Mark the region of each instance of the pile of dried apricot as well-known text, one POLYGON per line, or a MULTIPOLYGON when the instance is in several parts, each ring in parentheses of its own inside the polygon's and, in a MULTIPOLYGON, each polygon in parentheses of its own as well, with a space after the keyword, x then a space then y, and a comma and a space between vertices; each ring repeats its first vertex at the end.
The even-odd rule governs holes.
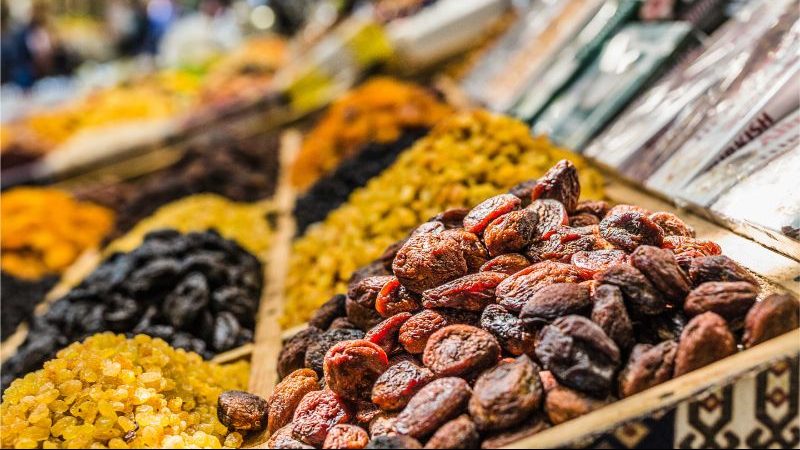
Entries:
MULTIPOLYGON (((508 193, 489 198, 472 209, 449 210, 423 224, 352 280, 347 295, 336 295, 314 315, 308 328, 285 342, 277 367, 283 379, 263 408, 241 407, 262 414, 252 422, 268 426, 271 448, 471 448, 503 446, 736 353, 740 344, 747 348, 798 327, 799 302, 787 294, 761 295, 757 281, 749 272, 721 253, 718 245, 697 239, 692 228, 672 214, 626 205, 611 207, 603 202, 581 202, 577 170, 569 161, 561 161, 538 180, 521 184, 508 193)), ((265 401, 254 396, 253 406, 265 401)))

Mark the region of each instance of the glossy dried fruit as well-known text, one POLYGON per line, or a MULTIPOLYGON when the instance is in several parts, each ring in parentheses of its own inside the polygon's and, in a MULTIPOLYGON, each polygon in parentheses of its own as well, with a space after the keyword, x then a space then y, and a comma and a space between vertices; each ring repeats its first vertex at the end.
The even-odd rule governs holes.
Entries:
POLYGON ((531 193, 537 182, 537 180, 527 180, 519 183, 513 186, 508 192, 520 198, 522 208, 526 207, 532 202, 531 193))
POLYGON ((543 390, 538 374, 539 368, 528 356, 524 355, 510 362, 500 364, 482 373, 475 383, 472 396, 468 404, 469 412, 479 429, 496 431, 514 426, 522 422, 541 405, 543 397, 543 390))
POLYGON ((292 433, 293 425, 289 424, 271 434, 271 435, 267 442, 267 448, 274 449, 314 449, 315 447, 304 443, 294 438, 292 433))
POLYGON ((361 306, 365 308, 373 309, 378 295, 387 282, 391 281, 394 278, 390 276, 370 276, 372 277, 367 277, 354 284, 348 291, 347 297, 361 306))
POLYGON ((745 320, 745 331, 742 341, 746 349, 756 345, 800 327, 800 302, 789 294, 772 294, 753 306, 748 313, 745 320))
POLYGON ((550 421, 554 425, 558 425, 604 407, 612 402, 613 398, 598 399, 568 387, 559 385, 546 393, 544 409, 550 421))
POLYGON ((619 248, 631 252, 641 245, 650 245, 661 247, 664 237, 663 231, 643 213, 635 211, 628 211, 616 213, 612 210, 600 223, 599 227, 602 238, 619 248))
POLYGON ((655 315, 664 312, 667 308, 667 303, 657 291, 650 281, 637 269, 627 264, 616 264, 609 267, 605 270, 597 274, 595 278, 602 284, 609 284, 617 286, 622 292, 627 306, 632 313, 647 315, 655 315))
POLYGON ((462 323, 477 323, 478 319, 474 313, 451 310, 436 310, 426 309, 413 316, 403 324, 400 329, 398 340, 407 351, 412 354, 422 354, 430 336, 438 330, 448 325, 462 323))
POLYGON ((695 286, 710 281, 741 281, 750 283, 757 286, 759 281, 746 269, 728 257, 723 255, 715 255, 692 258, 689 270, 689 275, 695 286))
POLYGON ((581 213, 570 216, 569 221, 569 226, 574 227, 581 227, 586 226, 597 225, 600 223, 600 219, 596 216, 592 214, 585 213, 581 213))
POLYGON ((328 329, 328 330, 345 329, 358 329, 356 325, 351 322, 347 317, 340 317, 332 321, 328 329))
POLYGON ((346 310, 345 306, 346 296, 342 294, 337 294, 321 305, 312 315, 308 322, 309 326, 316 327, 322 330, 327 330, 335 319, 343 317, 346 315, 346 310))
POLYGON ((598 200, 582 200, 584 201, 579 201, 574 211, 574 214, 589 214, 593 215, 599 219, 602 219, 608 213, 609 209, 609 205, 606 201, 598 200))
POLYGON ((305 357, 304 367, 314 370, 318 375, 322 376, 325 356, 329 349, 338 343, 344 341, 362 339, 364 335, 363 331, 352 329, 336 329, 323 332, 317 339, 308 345, 305 357))
POLYGON ((513 194, 501 194, 490 198, 482 202, 475 207, 464 217, 463 224, 466 231, 477 234, 482 233, 489 223, 498 217, 519 208, 521 200, 513 194))
POLYGON ((400 435, 387 435, 374 437, 372 439, 365 448, 368 449, 384 449, 388 450, 393 449, 419 449, 423 448, 420 442, 410 436, 400 435))
POLYGON ((665 236, 682 236, 694 238, 696 234, 695 230, 674 214, 667 212, 655 212, 647 217, 663 230, 665 236))
POLYGON ((554 260, 562 262, 569 262, 571 258, 575 253, 602 249, 607 246, 610 247, 600 236, 596 226, 577 228, 563 226, 557 228, 554 232, 550 234, 549 238, 536 241, 526 250, 525 254, 531 261, 554 260))
POLYGON ((396 434, 395 427, 396 418, 399 413, 393 412, 392 413, 386 412, 382 412, 375 417, 369 424, 369 434, 373 439, 379 436, 387 436, 396 434))
POLYGON ((647 245, 641 245, 630 256, 631 264, 639 270, 665 298, 675 303, 681 301, 692 288, 688 279, 675 260, 674 254, 670 251, 647 245))
POLYGON ((318 390, 318 376, 312 369, 298 369, 285 377, 274 389, 272 394, 269 399, 268 432, 273 433, 290 423, 297 407, 305 395, 312 391, 318 390))
POLYGON ((226 391, 219 395, 217 406, 217 415, 220 422, 230 429, 238 431, 261 431, 266 427, 269 410, 269 405, 264 399, 256 395, 241 391, 226 391))
POLYGON ((372 402, 384 410, 398 410, 406 406, 411 398, 423 387, 434 379, 433 373, 428 369, 407 361, 403 361, 389 367, 376 381, 372 389, 371 396, 372 402))
POLYGON ((717 244, 711 241, 705 241, 683 236, 666 236, 663 240, 661 247, 672 250, 677 255, 688 253, 695 256, 713 256, 721 254, 721 247, 717 244))
POLYGON ((523 210, 512 211, 497 218, 488 224, 483 233, 483 239, 490 256, 495 257, 499 255, 520 251, 530 244, 533 238, 538 218, 537 214, 533 211, 529 209, 521 209, 523 210))
POLYGON ((737 349, 735 339, 728 328, 726 321, 718 315, 712 312, 706 312, 691 319, 681 335, 676 354, 674 375, 677 377, 705 366, 735 353, 737 349))
POLYGON ((619 397, 627 397, 648 389, 671 379, 673 375, 677 344, 673 341, 665 341, 657 345, 637 344, 632 350, 627 364, 620 374, 619 385, 619 397))
POLYGON ((498 256, 490 260, 480 267, 480 272, 492 272, 503 273, 507 275, 511 275, 531 265, 529 260, 524 255, 513 253, 498 256))
POLYGON ((496 363, 501 351, 498 342, 489 332, 470 325, 449 325, 435 332, 427 342, 423 356, 423 363, 438 376, 467 376, 474 374, 496 363))
POLYGON ((527 301, 521 311, 520 318, 529 329, 538 329, 558 318, 573 314, 585 314, 589 312, 592 304, 588 288, 582 285, 573 283, 556 283, 541 288, 527 301))
POLYGON ((383 317, 390 317, 403 312, 408 312, 412 313, 422 309, 422 307, 416 295, 402 285, 396 277, 392 277, 383 287, 376 298, 375 307, 376 311, 383 317))
POLYGON ((620 349, 625 350, 630 349, 635 343, 633 325, 624 304, 622 293, 616 286, 610 285, 600 285, 595 291, 592 297, 593 303, 591 315, 591 320, 602 328, 606 335, 612 339, 620 349))
POLYGON ((367 332, 364 339, 380 346, 388 356, 396 350, 398 343, 398 335, 401 327, 413 314, 405 312, 393 316, 385 320, 367 332))
POLYGON ((540 199, 551 199, 559 201, 564 205, 568 212, 572 212, 577 206, 580 193, 580 184, 578 178, 577 170, 573 163, 566 160, 561 160, 544 174, 537 182, 530 193, 533 200, 540 199))
MULTIPOLYGON (((380 408, 371 401, 360 401, 356 403, 356 414, 353 420, 353 423, 361 426, 368 427, 371 422, 382 412, 380 408)), ((392 364, 390 360, 390 368, 392 364)))
POLYGON ((470 274, 425 291, 422 297, 422 303, 425 308, 446 308, 461 309, 471 311, 479 311, 495 301, 495 288, 508 276, 504 274, 493 272, 480 272, 470 274))
POLYGON ((442 425, 425 444, 424 448, 429 449, 470 449, 477 448, 480 443, 480 437, 477 428, 475 424, 468 415, 462 415, 442 425))
POLYGON ((730 323, 740 323, 755 302, 759 292, 759 288, 751 283, 739 281, 731 282, 710 281, 704 283, 693 289, 685 299, 684 310, 688 316, 695 316, 710 311, 719 315, 730 323))
POLYGON ((334 426, 349 421, 351 416, 348 406, 333 391, 325 390, 313 391, 305 395, 297 407, 291 424, 293 437, 305 443, 318 447, 322 445, 330 429, 334 426))
POLYGON ((496 293, 498 303, 511 312, 519 313, 527 301, 541 288, 548 285, 558 283, 575 283, 581 280, 579 271, 571 265, 550 261, 544 261, 533 265, 507 278, 497 286, 496 293))
POLYGON ((307 349, 311 343, 317 340, 323 331, 313 326, 300 331, 293 336, 285 340, 278 356, 277 366, 277 370, 279 378, 283 378, 294 371, 305 367, 305 358, 307 349))
POLYGON ((444 224, 446 229, 463 228, 463 220, 471 210, 464 208, 450 208, 436 215, 432 220, 438 221, 444 224))
POLYGON ((526 209, 535 212, 537 217, 536 225, 532 239, 548 239, 558 228, 569 224, 569 217, 566 209, 563 204, 555 200, 547 199, 533 201, 526 209))
POLYGON ((605 250, 582 251, 576 252, 571 256, 570 263, 578 269, 583 279, 589 280, 597 273, 602 271, 614 264, 623 264, 628 262, 628 254, 622 250, 614 249, 603 249, 605 250))
POLYGON ((394 426, 398 434, 410 436, 416 438, 422 438, 428 436, 445 423, 464 412, 472 392, 466 381, 460 378, 446 377, 434 381, 428 384, 412 397, 408 404, 397 417, 394 426))
POLYGON ((325 438, 322 449, 361 449, 365 448, 369 441, 369 435, 364 429, 355 425, 345 424, 340 424, 332 427, 325 438))
POLYGON ((527 353, 533 354, 535 335, 526 329, 522 321, 515 315, 509 312, 501 306, 496 304, 487 306, 482 313, 480 326, 494 335, 504 350, 513 355, 518 356, 527 353))
POLYGON ((487 435, 481 444, 481 448, 486 449, 494 449, 506 447, 549 428, 550 426, 547 419, 540 413, 536 413, 523 423, 510 429, 487 435))
POLYGON ((343 399, 353 401, 362 400, 368 400, 374 382, 388 367, 388 357, 381 347, 366 340, 354 340, 340 342, 330 348, 325 357, 324 364, 324 371, 325 381, 329 389, 343 399))
POLYGON ((620 363, 620 353, 616 344, 603 331, 599 326, 582 316, 571 315, 563 317, 544 327, 539 334, 535 353, 538 359, 555 377, 561 383, 579 390, 601 396, 605 395, 611 387, 617 369, 620 363))

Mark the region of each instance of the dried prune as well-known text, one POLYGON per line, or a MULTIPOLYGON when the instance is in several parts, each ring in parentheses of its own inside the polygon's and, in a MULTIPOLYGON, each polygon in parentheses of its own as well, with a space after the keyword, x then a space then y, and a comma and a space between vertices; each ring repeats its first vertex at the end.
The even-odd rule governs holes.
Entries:
POLYGON ((647 278, 637 269, 627 264, 615 264, 603 271, 598 273, 595 278, 602 284, 609 284, 617 286, 622 292, 626 302, 626 306, 634 313, 638 314, 651 315, 659 314, 663 312, 667 309, 667 303, 647 278))
POLYGON ((325 381, 330 390, 343 399, 353 401, 369 399, 371 389, 375 381, 388 367, 388 357, 381 347, 371 342, 364 340, 352 340, 338 343, 328 350, 324 362, 324 371, 325 381))
POLYGON ((565 226, 569 224, 569 217, 566 209, 563 204, 555 200, 547 199, 533 201, 526 209, 535 212, 537 217, 536 226, 533 235, 533 239, 547 239, 561 226, 565 226))
POLYGON ((628 397, 672 379, 677 345, 674 341, 664 341, 656 346, 648 344, 637 344, 632 350, 628 361, 619 378, 619 397, 628 397))
POLYGON ((561 202, 569 212, 573 211, 577 206, 580 193, 580 185, 576 168, 573 163, 567 160, 561 160, 544 174, 537 182, 530 193, 533 200, 540 199, 552 199, 561 202))
POLYGON ((361 449, 365 448, 369 441, 368 433, 362 428, 355 425, 345 424, 340 424, 332 427, 325 438, 322 449, 361 449))
POLYGON ((399 331, 401 327, 413 314, 407 312, 397 314, 383 321, 367 332, 364 339, 380 346, 388 356, 397 349, 399 331))
POLYGON ((602 399, 595 398, 568 387, 559 385, 547 392, 545 399, 544 409, 550 421, 554 426, 571 420, 599 409, 611 403, 613 399, 609 397, 602 399))
POLYGON ((438 330, 448 325, 462 323, 477 323, 477 316, 473 313, 450 310, 436 310, 426 309, 415 315, 405 322, 401 328, 399 333, 398 340, 407 351, 412 354, 419 354, 423 352, 430 336, 438 330))
POLYGON ((468 208, 452 208, 436 215, 432 220, 438 221, 444 224, 445 228, 447 229, 462 228, 464 219, 470 211, 468 208))
POLYGON ((505 279, 507 275, 494 272, 479 272, 456 279, 434 288, 426 290, 423 294, 422 301, 423 306, 427 308, 445 308, 461 309, 472 311, 480 311, 485 307, 495 301, 495 290, 498 284, 505 279))
POLYGON ((609 206, 607 202, 600 200, 582 200, 584 201, 579 201, 574 211, 574 214, 589 214, 593 215, 599 219, 601 219, 607 214, 609 210, 609 206))
POLYGON ((308 322, 310 326, 316 327, 322 330, 327 330, 335 319, 340 318, 346 315, 346 310, 345 306, 346 296, 342 294, 337 294, 321 305, 312 315, 308 322))
POLYGON ((347 314, 347 319, 359 329, 365 331, 370 329, 383 320, 379 313, 372 307, 363 306, 350 298, 346 298, 345 307, 347 314))
POLYGON ((528 259, 524 255, 513 253, 501 255, 490 260, 480 267, 480 272, 492 272, 503 273, 507 275, 511 275, 531 265, 528 259))
POLYGON ((536 213, 529 209, 521 209, 523 210, 512 211, 497 218, 488 224, 484 231, 483 239, 490 256, 495 257, 499 255, 520 251, 531 243, 535 230, 538 217, 536 213))
POLYGON ((504 350, 513 355, 518 356, 529 352, 532 354, 534 346, 535 336, 526 329, 522 321, 516 316, 510 313, 500 305, 489 305, 483 311, 480 324, 482 328, 492 333, 499 342, 504 350))
POLYGON ((268 428, 269 433, 273 433, 290 423, 297 407, 305 395, 312 391, 319 390, 317 373, 310 369, 299 369, 287 375, 274 389, 268 401, 269 405, 268 428))
POLYGON ((685 299, 684 310, 688 316, 694 316, 711 311, 721 316, 730 323, 741 322, 757 298, 759 291, 757 286, 749 283, 740 281, 730 282, 708 281, 693 289, 685 299))
POLYGON ((695 286, 710 281, 741 281, 750 283, 757 286, 759 281, 747 270, 728 257, 723 255, 694 257, 690 263, 689 274, 695 286))
POLYGON ((339 342, 351 340, 363 339, 364 335, 363 331, 352 329, 337 329, 326 331, 320 334, 317 339, 309 343, 307 348, 304 363, 304 367, 312 369, 320 376, 323 374, 324 358, 329 349, 339 342))
POLYGON ((368 449, 384 449, 388 450, 393 449, 419 449, 423 448, 420 442, 410 436, 400 435, 387 435, 385 436, 378 436, 372 438, 365 448, 368 449))
POLYGON ((667 212, 655 212, 647 217, 663 230, 665 236, 682 236, 694 238, 696 233, 694 229, 674 214, 667 212))
POLYGON ((373 309, 379 293, 386 283, 394 278, 390 276, 374 276, 370 277, 367 277, 354 284, 348 291, 347 297, 361 306, 365 308, 373 309))
POLYGON ((482 202, 475 207, 464 217, 463 224, 465 230, 472 233, 481 234, 490 222, 504 214, 519 208, 521 200, 513 194, 501 194, 490 198, 482 202))
POLYGON ((663 231, 652 221, 645 214, 634 211, 629 211, 614 213, 613 210, 601 221, 599 226, 602 237, 607 241, 619 248, 631 252, 641 245, 651 245, 661 247, 664 238, 663 231))
POLYGON ((675 368, 674 373, 676 377, 705 366, 735 353, 737 349, 735 339, 728 328, 726 321, 718 315, 712 312, 706 312, 691 319, 681 334, 675 359, 675 368))
POLYGON ((550 234, 549 238, 536 241, 526 250, 525 254, 531 261, 554 260, 565 262, 569 262, 571 258, 575 253, 602 249, 606 246, 610 246, 600 236, 596 226, 577 228, 563 226, 557 228, 554 232, 550 234))
POLYGON ((570 216, 569 221, 569 226, 574 227, 581 227, 586 226, 597 225, 600 223, 600 219, 596 216, 592 214, 585 213, 581 213, 570 216))
POLYGON ((271 435, 267 442, 267 448, 274 449, 314 449, 315 447, 311 445, 308 445, 294 438, 292 434, 293 424, 288 424, 271 434, 271 435))
POLYGON ((639 316, 635 318, 632 317, 636 341, 641 343, 656 344, 666 340, 678 341, 682 332, 685 327, 688 320, 682 309, 673 309, 659 315, 651 316, 639 316))
POLYGON ((393 262, 393 272, 404 286, 414 292, 419 293, 467 274, 470 270, 461 237, 451 233, 461 230, 449 230, 443 233, 435 234, 425 233, 411 237, 398 252, 393 262))
POLYGON ((522 422, 542 404, 543 390, 538 376, 539 368, 528 356, 522 355, 512 362, 502 363, 484 372, 476 381, 468 407, 471 416, 480 430, 490 430, 495 431, 511 427, 522 422))
POLYGON ((540 413, 536 413, 523 423, 513 428, 488 435, 481 444, 481 448, 486 449, 495 449, 507 446, 517 442, 523 439, 534 435, 550 427, 546 418, 540 413))
POLYGON ((285 341, 278 356, 277 366, 277 370, 279 378, 283 378, 295 370, 305 367, 305 357, 308 346, 318 338, 322 334, 322 330, 313 326, 309 327, 299 332, 285 341))
POLYGON ((217 413, 219 421, 228 428, 240 431, 261 431, 266 427, 269 410, 269 405, 263 398, 246 392, 233 390, 235 391, 226 391, 219 395, 217 406, 217 413))
POLYGON ((389 367, 376 381, 372 389, 371 396, 372 402, 384 410, 398 410, 406 406, 411 398, 423 387, 435 378, 433 373, 428 369, 407 361, 403 361, 389 367))
POLYGON ((507 278, 497 286, 496 295, 499 303, 508 310, 518 314, 527 301, 539 290, 545 286, 556 283, 575 283, 581 280, 579 271, 571 265, 550 261, 544 261, 533 265, 507 278))
POLYGON ((617 264, 628 263, 628 254, 621 250, 613 249, 603 249, 605 250, 580 251, 572 255, 570 261, 580 272, 582 278, 587 280, 592 278, 595 274, 604 270, 612 265, 617 264))
POLYGON ((800 302, 789 294, 773 294, 754 305, 747 314, 745 321, 745 332, 742 340, 745 347, 749 348, 800 327, 800 302))
POLYGON ((425 449, 470 449, 477 448, 480 442, 480 437, 475 424, 468 415, 462 415, 442 425, 442 426, 432 435, 425 445, 425 449))
POLYGON ((395 427, 396 418, 399 413, 393 412, 392 413, 384 412, 377 415, 369 424, 369 433, 372 438, 379 436, 387 436, 396 434, 395 427))
POLYGON ((591 307, 590 291, 583 285, 571 283, 556 283, 544 287, 531 296, 522 309, 520 317, 529 329, 538 329, 556 319, 567 315, 588 313, 591 307))
POLYGON ((242 327, 238 322, 234 315, 226 311, 219 313, 214 321, 211 343, 212 348, 218 352, 235 347, 237 343, 237 339, 242 331, 242 327))
POLYGON ((423 355, 423 363, 438 376, 467 376, 478 372, 494 364, 500 355, 500 347, 496 339, 488 332, 479 328, 468 325, 451 325, 443 328, 431 335, 426 345, 423 355))
POLYGON ((610 285, 600 285, 596 290, 592 297, 593 301, 591 316, 591 320, 600 326, 609 338, 610 337, 616 343, 619 348, 624 350, 629 349, 633 346, 635 342, 633 330, 633 326, 624 304, 622 293, 616 286, 610 285))
POLYGON ((406 406, 397 417, 393 426, 398 434, 419 438, 428 436, 448 421, 460 415, 465 410, 472 392, 466 381, 460 378, 446 377, 434 381, 428 384, 415 394, 406 406))
POLYGON ((612 384, 616 370, 620 363, 620 353, 616 344, 603 331, 599 326, 582 316, 571 315, 560 318, 543 328, 539 334, 535 352, 538 359, 561 383, 581 391, 601 396, 608 392, 612 384))
POLYGON ((305 443, 318 447, 322 445, 330 429, 334 426, 349 421, 351 416, 350 408, 335 393, 329 390, 311 391, 305 395, 297 407, 291 424, 293 437, 305 443))
POLYGON ((375 310, 383 317, 390 317, 399 313, 406 312, 416 312, 422 308, 416 295, 403 286, 396 277, 392 277, 383 287, 379 293, 375 303, 375 310))
POLYGON ((647 245, 641 245, 630 256, 631 264, 643 274, 664 297, 673 302, 677 302, 684 298, 690 290, 691 286, 688 279, 675 260, 674 254, 670 251, 647 245))

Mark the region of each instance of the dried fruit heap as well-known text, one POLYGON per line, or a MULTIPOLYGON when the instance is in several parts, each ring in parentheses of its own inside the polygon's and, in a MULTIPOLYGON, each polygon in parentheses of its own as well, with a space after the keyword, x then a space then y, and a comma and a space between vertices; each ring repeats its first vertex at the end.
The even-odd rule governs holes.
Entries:
POLYGON ((231 432, 216 417, 216 401, 222 391, 246 387, 250 365, 244 362, 223 366, 205 362, 196 354, 174 349, 161 340, 139 335, 131 339, 109 333, 104 333, 88 338, 84 343, 75 343, 59 352, 58 357, 46 363, 44 368, 15 381, 4 393, 0 413, 0 442, 4 448, 188 448, 193 446, 202 448, 239 447, 242 441, 241 433, 231 432))
POLYGON ((561 161, 541 178, 484 201, 470 210, 449 210, 424 223, 351 281, 347 296, 335 296, 317 311, 308 328, 286 342, 277 362, 280 376, 284 377, 262 409, 259 421, 271 432, 270 448, 306 448, 334 446, 350 448, 423 448, 466 448, 503 446, 723 358, 737 352, 737 334, 743 330, 742 345, 749 347, 797 327, 800 304, 788 295, 773 295, 759 301, 758 281, 744 269, 721 253, 718 245, 696 239, 692 229, 675 216, 626 205, 610 208, 604 202, 580 201, 577 169, 567 161, 561 161))
MULTIPOLYGON (((569 158, 582 167, 579 157, 551 146, 545 138, 532 138, 527 127, 515 120, 481 111, 451 117, 437 125, 431 133, 402 154, 393 165, 352 194, 347 202, 329 215, 325 221, 308 229, 307 234, 295 242, 287 280, 286 301, 282 326, 291 326, 305 321, 317 307, 333 294, 344 291, 353 271, 380 256, 386 247, 406 235, 413 227, 445 209, 473 205, 486 198, 506 191, 514 185, 546 170, 559 159, 569 158)), ((587 169, 580 174, 584 193, 591 198, 601 198, 601 178, 594 172, 587 169)))

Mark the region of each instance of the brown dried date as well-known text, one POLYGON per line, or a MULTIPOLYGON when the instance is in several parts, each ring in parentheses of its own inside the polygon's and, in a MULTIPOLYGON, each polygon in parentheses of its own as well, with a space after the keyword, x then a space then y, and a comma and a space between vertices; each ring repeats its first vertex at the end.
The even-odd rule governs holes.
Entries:
POLYGON ((531 265, 528 259, 524 255, 513 253, 498 256, 490 260, 480 267, 480 272, 492 272, 503 273, 507 275, 512 275, 531 265))
POLYGON ((374 382, 388 367, 388 357, 381 347, 366 340, 354 340, 337 343, 326 353, 324 364, 324 371, 325 381, 330 390, 337 394, 341 398, 352 401, 363 400, 368 400, 374 382))
POLYGON ((694 238, 696 234, 694 229, 681 220, 679 217, 674 214, 667 212, 655 212, 647 217, 663 230, 665 236, 682 236, 694 238))
POLYGON ((269 433, 273 433, 290 423, 297 407, 306 394, 319 389, 318 384, 318 378, 316 372, 310 369, 298 369, 287 376, 274 388, 273 392, 268 401, 269 405, 268 425, 267 428, 269 433))
POLYGON ((716 255, 693 258, 690 265, 689 274, 695 286, 710 281, 738 281, 747 282, 757 286, 759 281, 747 270, 728 257, 723 255, 716 255))
POLYGON ((706 312, 691 319, 684 329, 681 335, 675 359, 675 368, 674 373, 676 377, 705 366, 735 353, 737 349, 735 339, 728 328, 726 321, 718 315, 712 312, 706 312))
POLYGON ((289 424, 270 434, 271 435, 267 442, 267 448, 274 449, 314 449, 315 447, 304 443, 294 438, 292 434, 293 424, 289 424))
POLYGON ((758 286, 743 281, 730 282, 708 281, 693 289, 685 299, 684 310, 688 316, 695 316, 711 310, 730 323, 740 323, 755 302, 759 292, 758 286))
POLYGON ((325 438, 322 448, 325 449, 363 449, 369 443, 369 437, 367 432, 359 426, 347 424, 340 424, 332 427, 325 438))
POLYGON ((451 325, 438 330, 428 339, 423 356, 423 363, 438 376, 467 376, 474 374, 496 363, 500 355, 501 350, 497 341, 489 332, 470 325, 451 325))
POLYGON ((329 349, 339 342, 351 340, 363 339, 364 335, 363 331, 352 329, 336 329, 334 330, 329 330, 319 335, 319 337, 308 345, 305 357, 304 367, 312 369, 320 376, 323 374, 323 369, 325 356, 329 349))
POLYGON ((446 377, 434 381, 428 384, 415 394, 406 406, 397 417, 393 426, 398 434, 419 438, 428 436, 448 421, 460 415, 465 409, 472 393, 470 388, 466 381, 460 378, 446 377))
POLYGON ((472 311, 480 311, 485 307, 495 301, 495 290, 498 284, 505 279, 507 275, 494 272, 480 272, 470 274, 425 291, 422 298, 422 305, 427 308, 440 308, 444 307, 472 311))
POLYGON ((292 436, 296 439, 316 447, 321 446, 330 429, 334 426, 349 421, 351 416, 349 409, 345 402, 332 391, 328 390, 311 391, 305 395, 296 409, 292 423, 292 436))
POLYGON ((570 265, 551 261, 544 261, 528 267, 507 278, 497 286, 496 293, 499 304, 514 313, 519 313, 528 300, 541 288, 548 285, 558 283, 575 283, 581 280, 578 269, 570 265))
POLYGON ((597 225, 600 223, 600 219, 596 216, 591 214, 585 213, 580 214, 576 214, 569 217, 569 226, 574 227, 581 227, 586 226, 597 225))
POLYGON ((484 372, 477 380, 474 386, 473 393, 468 406, 469 412, 479 429, 496 431, 520 424, 542 404, 543 390, 538 374, 539 368, 527 355, 522 355, 512 362, 502 363, 484 372))
POLYGON ((400 435, 387 435, 385 436, 378 436, 372 438, 365 448, 368 449, 384 449, 388 450, 393 449, 421 449, 423 448, 420 442, 410 436, 400 435))
POLYGON ((314 312, 309 320, 309 326, 316 327, 322 330, 327 330, 335 319, 340 318, 346 315, 346 311, 345 306, 346 296, 342 294, 337 294, 324 303, 314 312))
POLYGON ((571 264, 578 269, 583 279, 589 280, 597 273, 604 270, 610 266, 616 264, 628 263, 628 254, 622 250, 614 249, 603 249, 605 250, 581 251, 577 252, 572 255, 570 260, 571 264))
POLYGON ((416 312, 422 308, 416 295, 403 286, 395 276, 383 286, 376 299, 375 306, 376 311, 383 317, 390 317, 399 313, 406 312, 416 312))
POLYGON ((413 314, 405 312, 397 314, 383 321, 367 332, 364 339, 380 346, 388 356, 397 349, 399 329, 413 314))
POLYGON ((622 292, 626 302, 626 306, 631 309, 633 313, 648 315, 655 315, 664 312, 667 308, 667 303, 647 278, 639 270, 632 266, 627 264, 616 264, 599 273, 594 277, 602 284, 609 284, 617 286, 622 292))
POLYGON ((398 339, 402 346, 411 354, 419 354, 423 352, 430 336, 438 330, 448 325, 462 323, 477 323, 478 319, 476 315, 465 311, 447 310, 436 310, 426 309, 414 315, 401 326, 398 339))
POLYGON ((529 209, 521 209, 523 210, 512 211, 497 218, 490 222, 484 231, 483 238, 484 242, 491 257, 495 257, 503 254, 516 252, 523 249, 530 244, 533 238, 538 217, 536 213, 529 209))
POLYGON ((362 305, 350 298, 347 298, 345 304, 347 315, 347 319, 359 329, 365 331, 370 329, 382 321, 381 315, 376 311, 374 307, 367 307, 362 305))
POLYGON ((614 213, 614 208, 599 224, 600 233, 604 239, 618 248, 631 252, 641 245, 651 245, 661 247, 664 237, 663 232, 658 225, 657 225, 644 214, 636 211, 629 211, 614 213))
POLYGON ((626 350, 631 348, 635 343, 632 323, 624 304, 622 293, 616 286, 610 285, 600 285, 595 291, 592 297, 593 303, 591 314, 591 320, 600 326, 608 337, 612 339, 620 349, 626 350))
POLYGON ((481 234, 489 223, 498 217, 519 208, 521 200, 513 194, 501 194, 490 198, 482 202, 475 207, 464 217, 463 224, 465 230, 472 233, 481 234))
POLYGON ((566 209, 563 204, 555 200, 547 199, 533 201, 526 209, 535 212, 537 217, 536 226, 533 235, 533 239, 548 239, 558 228, 569 224, 569 217, 566 209))
POLYGON ((487 306, 482 313, 480 326, 494 335, 505 351, 513 355, 518 356, 529 352, 532 354, 534 346, 535 336, 526 329, 522 321, 516 316, 510 313, 503 307, 495 304, 487 306))
POLYGON ((671 379, 673 375, 677 344, 673 341, 665 341, 657 345, 637 344, 632 350, 628 361, 619 378, 619 395, 624 398, 648 389, 671 379))
POLYGON ((517 442, 523 439, 534 435, 550 427, 550 425, 545 417, 540 413, 536 413, 523 423, 511 429, 491 434, 486 437, 481 444, 481 448, 486 449, 495 449, 507 446, 517 442))
POLYGON ((743 338, 743 343, 746 349, 800 327, 800 304, 797 299, 788 294, 773 294, 752 306, 745 319, 745 330, 743 338))
POLYGON ((551 199, 556 200, 563 204, 568 212, 572 212, 577 206, 580 193, 580 185, 576 168, 573 163, 567 160, 561 160, 544 174, 537 182, 531 192, 531 199, 551 199))
POLYGON ((262 431, 267 425, 267 420, 269 412, 269 404, 261 397, 246 392, 233 390, 224 392, 218 397, 217 414, 219 420, 222 424, 230 429, 241 431, 262 431))
POLYGON ((593 398, 581 392, 560 385, 546 392, 545 403, 544 409, 550 421, 554 426, 571 420, 599 409, 611 403, 613 399, 609 397, 602 399, 593 398))
POLYGON ((620 353, 616 344, 603 331, 599 326, 582 316, 571 315, 558 319, 541 330, 538 336, 538 343, 535 352, 538 359, 553 375, 561 383, 579 390, 601 396, 605 395, 611 388, 615 373, 620 363, 620 353))
POLYGON ((558 318, 573 314, 584 314, 588 313, 592 305, 588 288, 582 285, 573 283, 557 283, 542 287, 525 304, 521 311, 520 318, 529 329, 536 330, 558 318))
POLYGON ((284 341, 282 348, 278 356, 277 366, 277 370, 279 378, 283 378, 294 371, 305 367, 305 358, 307 349, 311 343, 317 340, 322 333, 322 330, 314 326, 310 326, 284 341))
POLYGON ((428 369, 407 361, 403 361, 391 366, 378 378, 373 386, 371 393, 372 402, 384 410, 398 410, 406 406, 411 398, 423 387, 435 378, 433 373, 428 369))
POLYGON ((427 449, 470 449, 477 448, 480 443, 480 437, 475 424, 468 415, 462 415, 446 423, 435 432, 424 446, 427 449))
POLYGON ((664 297, 673 302, 679 302, 690 292, 691 286, 688 279, 677 263, 671 251, 647 245, 641 245, 630 256, 631 264, 641 272, 664 297))

